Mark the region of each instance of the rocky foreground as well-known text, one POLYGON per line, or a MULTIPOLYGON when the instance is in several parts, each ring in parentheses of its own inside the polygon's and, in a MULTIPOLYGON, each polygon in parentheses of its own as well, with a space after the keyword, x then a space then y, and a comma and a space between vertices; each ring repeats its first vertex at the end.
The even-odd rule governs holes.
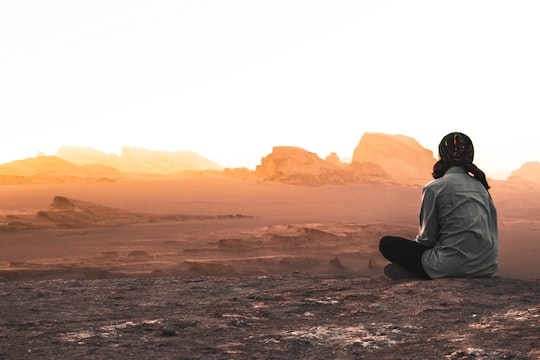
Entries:
POLYGON ((11 359, 301 359, 540 359, 540 280, 492 279, 446 279, 433 281, 391 280, 381 276, 369 277, 352 274, 319 275, 294 272, 285 274, 226 277, 196 277, 128 278, 81 280, 10 281, 0 283, 0 359, 11 359))

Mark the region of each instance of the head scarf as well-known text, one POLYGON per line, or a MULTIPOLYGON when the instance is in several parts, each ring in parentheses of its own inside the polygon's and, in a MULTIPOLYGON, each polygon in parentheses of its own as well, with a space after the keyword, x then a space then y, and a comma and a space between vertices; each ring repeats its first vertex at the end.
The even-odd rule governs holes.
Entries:
POLYGON ((490 188, 487 182, 486 177, 483 171, 473 164, 474 154, 474 148, 471 139, 465 134, 458 132, 452 132, 443 137, 438 148, 440 160, 435 163, 432 174, 435 179, 442 177, 451 166, 462 166, 472 177, 481 182, 486 189, 490 188))

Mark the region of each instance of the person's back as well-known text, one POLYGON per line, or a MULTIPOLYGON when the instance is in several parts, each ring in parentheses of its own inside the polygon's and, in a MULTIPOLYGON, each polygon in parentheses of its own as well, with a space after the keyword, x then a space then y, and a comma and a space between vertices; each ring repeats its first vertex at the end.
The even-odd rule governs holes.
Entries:
POLYGON ((433 166, 433 180, 424 187, 420 215, 420 230, 414 241, 398 236, 385 236, 380 239, 379 250, 384 257, 393 262, 385 267, 385 274, 391 277, 403 277, 411 274, 420 278, 431 279, 447 277, 493 277, 498 275, 498 236, 497 213, 488 191, 490 187, 484 173, 473 163, 474 149, 471 139, 463 133, 453 132, 444 136, 439 145, 439 159, 433 166))
MULTIPOLYGON (((489 193, 481 183, 470 176, 462 166, 455 166, 447 170, 444 176, 429 183, 424 189, 424 199, 428 202, 433 201, 433 205, 437 222, 436 228, 426 228, 417 236, 416 241, 431 248, 425 251, 422 257, 422 263, 426 272, 431 278, 454 277, 489 277, 496 276, 498 272, 498 241, 497 214, 489 193)), ((430 205, 426 204, 424 211, 429 211, 430 205)))

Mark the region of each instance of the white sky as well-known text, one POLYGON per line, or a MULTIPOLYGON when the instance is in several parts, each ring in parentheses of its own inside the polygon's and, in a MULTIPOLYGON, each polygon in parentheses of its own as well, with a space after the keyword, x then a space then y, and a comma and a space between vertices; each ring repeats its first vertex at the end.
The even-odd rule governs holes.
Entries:
POLYGON ((38 150, 53 156, 61 145, 88 146, 107 152, 120 153, 122 146, 138 146, 156 150, 191 150, 226 167, 254 167, 277 145, 298 146, 324 157, 331 152, 350 158, 364 131, 409 135, 434 152, 441 137, 451 131, 463 131, 471 137, 476 147, 476 164, 487 172, 517 169, 523 162, 540 160, 537 128, 540 117, 540 1, 454 0, 450 1, 272 0, 192 0, 149 1, 125 0, 0 0, 0 163, 35 156, 38 150))

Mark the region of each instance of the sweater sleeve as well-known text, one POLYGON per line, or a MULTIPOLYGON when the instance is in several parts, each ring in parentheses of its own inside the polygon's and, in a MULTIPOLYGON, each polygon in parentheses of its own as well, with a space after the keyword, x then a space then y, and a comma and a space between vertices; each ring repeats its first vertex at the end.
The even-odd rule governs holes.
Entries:
POLYGON ((419 218, 420 222, 420 229, 419 233, 416 237, 415 241, 424 246, 433 247, 437 240, 439 231, 438 224, 438 219, 434 192, 429 188, 423 188, 422 200, 419 218))

